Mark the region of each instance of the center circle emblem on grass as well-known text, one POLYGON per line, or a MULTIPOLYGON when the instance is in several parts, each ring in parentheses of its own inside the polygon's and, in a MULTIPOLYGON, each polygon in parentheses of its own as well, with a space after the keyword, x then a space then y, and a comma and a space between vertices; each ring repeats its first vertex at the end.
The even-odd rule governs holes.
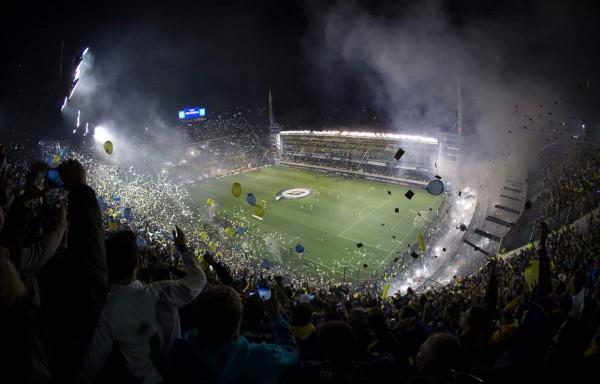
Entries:
POLYGON ((300 188, 294 188, 281 190, 275 193, 276 200, 284 199, 288 199, 293 200, 305 198, 314 194, 313 190, 306 188, 298 187, 300 188))

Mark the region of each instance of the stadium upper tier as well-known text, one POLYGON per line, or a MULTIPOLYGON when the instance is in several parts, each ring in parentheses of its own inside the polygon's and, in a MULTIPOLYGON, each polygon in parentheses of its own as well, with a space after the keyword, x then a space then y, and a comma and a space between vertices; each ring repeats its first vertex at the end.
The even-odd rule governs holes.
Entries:
POLYGON ((400 170, 409 170, 430 173, 435 172, 435 165, 439 157, 439 143, 436 138, 407 135, 379 133, 332 131, 283 131, 278 134, 277 144, 279 152, 282 156, 289 158, 310 158, 334 160, 396 169, 400 170), (398 161, 394 157, 400 148, 406 152, 398 161))

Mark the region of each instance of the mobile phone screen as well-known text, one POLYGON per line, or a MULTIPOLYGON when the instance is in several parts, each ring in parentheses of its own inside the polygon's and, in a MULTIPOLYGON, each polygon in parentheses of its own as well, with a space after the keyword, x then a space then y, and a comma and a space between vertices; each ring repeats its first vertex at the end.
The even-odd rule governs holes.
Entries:
POLYGON ((51 188, 58 188, 62 186, 64 184, 59 175, 59 171, 55 168, 50 168, 52 169, 48 169, 48 178, 47 176, 48 183, 48 187, 51 188))
POLYGON ((269 287, 258 287, 258 292, 261 299, 265 301, 270 299, 271 295, 271 291, 269 287))

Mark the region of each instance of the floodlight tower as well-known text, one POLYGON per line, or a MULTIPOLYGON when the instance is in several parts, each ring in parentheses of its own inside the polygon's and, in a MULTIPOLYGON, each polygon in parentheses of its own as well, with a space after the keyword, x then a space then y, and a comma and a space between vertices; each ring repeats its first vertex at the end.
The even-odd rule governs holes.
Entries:
POLYGON ((441 133, 438 158, 440 166, 438 172, 443 173, 445 176, 446 181, 450 180, 453 182, 457 181, 459 173, 459 168, 461 153, 462 135, 464 126, 463 119, 462 96, 459 81, 457 76, 457 99, 456 122, 448 132, 441 133), (457 129, 456 133, 451 133, 455 125, 457 129))
POLYGON ((271 148, 272 153, 275 161, 279 160, 280 148, 280 138, 279 134, 281 130, 280 124, 277 124, 274 118, 273 108, 271 87, 269 87, 269 96, 268 100, 269 104, 269 125, 271 148))

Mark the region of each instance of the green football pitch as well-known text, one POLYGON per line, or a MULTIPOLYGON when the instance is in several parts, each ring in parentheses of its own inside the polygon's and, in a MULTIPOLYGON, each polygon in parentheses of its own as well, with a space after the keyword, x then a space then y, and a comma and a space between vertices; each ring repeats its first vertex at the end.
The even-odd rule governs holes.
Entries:
POLYGON ((377 271, 388 266, 396 258, 401 258, 397 262, 404 263, 411 259, 406 250, 417 242, 417 233, 433 218, 445 195, 433 196, 421 189, 411 188, 415 195, 410 200, 404 195, 410 188, 361 179, 351 179, 281 166, 271 166, 257 170, 202 182, 188 187, 188 205, 195 214, 206 217, 207 212, 236 221, 246 228, 246 233, 234 235, 229 241, 243 249, 264 254, 256 255, 259 259, 266 258, 275 264, 282 263, 292 268, 299 268, 314 275, 341 281, 364 280, 377 271), (294 200, 288 199, 275 200, 277 192, 295 188, 313 190, 312 195, 294 200), (266 207, 262 220, 256 215, 255 208, 248 204, 246 197, 249 192, 255 195, 258 204, 266 207), (232 183, 242 184, 242 195, 236 198, 232 193, 232 183), (300 254, 295 250, 298 243, 304 247, 304 252, 300 254), (208 206, 207 200, 212 198, 213 206, 208 206))

